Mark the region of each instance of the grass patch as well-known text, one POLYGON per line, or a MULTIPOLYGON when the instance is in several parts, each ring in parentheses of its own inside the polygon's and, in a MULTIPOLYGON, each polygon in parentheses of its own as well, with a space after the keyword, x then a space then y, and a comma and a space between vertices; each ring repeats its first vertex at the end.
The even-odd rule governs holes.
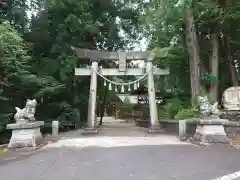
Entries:
POLYGON ((7 148, 1 148, 0 151, 0 157, 4 156, 9 155, 10 152, 7 150, 5 149, 7 148))

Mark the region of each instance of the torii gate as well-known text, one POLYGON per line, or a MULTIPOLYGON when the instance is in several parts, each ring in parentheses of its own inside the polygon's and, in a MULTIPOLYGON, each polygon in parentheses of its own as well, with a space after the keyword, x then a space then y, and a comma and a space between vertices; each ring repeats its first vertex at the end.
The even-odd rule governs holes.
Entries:
POLYGON ((144 73, 148 72, 147 76, 148 92, 149 97, 150 119, 150 127, 148 132, 154 132, 158 131, 160 127, 158 121, 157 107, 155 97, 156 99, 154 84, 154 80, 153 75, 169 75, 169 69, 164 69, 153 67, 152 61, 154 57, 151 52, 147 51, 148 52, 105 52, 89 50, 77 48, 73 48, 76 53, 78 58, 87 59, 91 62, 91 68, 75 68, 75 76, 87 76, 91 75, 90 89, 89 98, 88 111, 87 128, 85 128, 86 132, 93 133, 97 133, 97 128, 95 122, 96 101, 97 85, 97 75, 106 76, 140 76, 144 75, 144 73), (100 60, 119 60, 119 68, 105 69, 97 67, 100 60), (126 68, 126 60, 144 60, 146 63, 146 68, 126 68))

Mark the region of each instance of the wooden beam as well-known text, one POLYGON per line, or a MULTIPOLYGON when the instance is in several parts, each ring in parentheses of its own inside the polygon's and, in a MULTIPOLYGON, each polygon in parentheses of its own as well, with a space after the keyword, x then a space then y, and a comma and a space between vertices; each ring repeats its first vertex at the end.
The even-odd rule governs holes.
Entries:
POLYGON ((146 60, 149 58, 151 58, 151 53, 150 51, 142 52, 110 52, 96 51, 85 49, 83 49, 72 47, 75 51, 77 55, 78 58, 93 60, 119 60, 120 55, 121 53, 125 53, 126 55, 126 59, 129 60, 146 60))
MULTIPOLYGON (((99 73, 103 75, 104 76, 136 76, 140 76, 145 74, 146 72, 145 68, 127 68, 125 72, 121 72, 117 69, 99 69, 99 73)), ((89 68, 75 68, 75 75, 78 76, 87 76, 91 75, 91 69, 89 68)), ((169 69, 154 68, 153 70, 153 74, 156 75, 168 75, 169 73, 169 69)))

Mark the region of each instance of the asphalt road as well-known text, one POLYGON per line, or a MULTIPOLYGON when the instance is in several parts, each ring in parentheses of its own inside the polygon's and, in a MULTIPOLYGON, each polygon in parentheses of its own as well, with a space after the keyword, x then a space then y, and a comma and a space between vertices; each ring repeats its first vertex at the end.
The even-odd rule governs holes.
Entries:
POLYGON ((173 180, 211 180, 240 170, 240 150, 222 146, 204 147, 200 147, 189 145, 140 145, 142 146, 120 147, 107 147, 109 148, 97 147, 69 148, 69 147, 52 148, 44 150, 36 154, 20 160, 0 165, 0 179, 3 180, 173 180))

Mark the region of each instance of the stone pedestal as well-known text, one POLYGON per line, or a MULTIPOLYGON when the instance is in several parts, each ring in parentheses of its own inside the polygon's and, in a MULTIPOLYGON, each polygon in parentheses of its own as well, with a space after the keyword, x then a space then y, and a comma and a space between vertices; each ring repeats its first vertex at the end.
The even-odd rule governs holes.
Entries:
POLYGON ((204 143, 228 143, 230 142, 225 132, 224 125, 225 124, 228 122, 227 120, 215 119, 207 120, 201 120, 199 124, 197 126, 196 131, 194 137, 195 139, 204 143))
POLYGON ((42 121, 36 121, 38 122, 26 123, 18 124, 16 123, 7 125, 7 129, 12 129, 12 135, 10 141, 8 145, 8 148, 13 148, 30 147, 34 147, 40 143, 42 139, 42 135, 40 131, 40 127, 44 125, 44 122, 42 121))
POLYGON ((240 110, 224 110, 222 114, 221 113, 220 118, 224 119, 228 119, 229 121, 240 122, 240 110))

